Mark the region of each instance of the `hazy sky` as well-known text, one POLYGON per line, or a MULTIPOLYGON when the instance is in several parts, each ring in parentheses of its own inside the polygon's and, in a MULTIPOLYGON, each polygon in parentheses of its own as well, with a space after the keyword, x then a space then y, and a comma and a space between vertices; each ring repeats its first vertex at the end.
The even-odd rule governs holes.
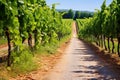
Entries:
MULTIPOLYGON (((57 3, 61 3, 55 7, 57 8, 55 9, 68 9, 79 10, 83 10, 87 11, 85 10, 90 11, 94 11, 96 9, 100 9, 101 6, 104 0, 46 0, 47 4, 50 6, 52 5, 50 4, 57 3)), ((107 3, 106 1, 107 5, 111 3, 113 1, 111 0, 107 0, 107 3)))

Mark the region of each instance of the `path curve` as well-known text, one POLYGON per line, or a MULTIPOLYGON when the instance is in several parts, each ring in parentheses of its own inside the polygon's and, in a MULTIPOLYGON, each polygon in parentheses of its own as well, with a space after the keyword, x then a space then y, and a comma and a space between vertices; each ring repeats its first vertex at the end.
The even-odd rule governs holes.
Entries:
POLYGON ((56 64, 56 66, 51 70, 49 74, 45 76, 42 80, 118 80, 120 79, 120 75, 119 75, 112 69, 113 67, 109 64, 103 60, 96 54, 95 53, 87 44, 82 41, 78 39, 77 40, 76 29, 76 25, 74 21, 73 26, 73 37, 70 42, 70 44, 66 50, 65 53, 60 60, 58 64, 56 64))

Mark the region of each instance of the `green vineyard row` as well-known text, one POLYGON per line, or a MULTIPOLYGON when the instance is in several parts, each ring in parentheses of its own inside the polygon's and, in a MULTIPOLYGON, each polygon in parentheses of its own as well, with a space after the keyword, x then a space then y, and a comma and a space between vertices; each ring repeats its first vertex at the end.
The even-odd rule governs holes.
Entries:
POLYGON ((48 7, 45 0, 0 0, 0 10, 3 10, 1 11, 0 12, 0 34, 1 36, 5 36, 7 38, 8 46, 8 56, 7 65, 9 66, 13 63, 17 63, 21 61, 20 58, 21 55, 27 53, 25 52, 26 48, 26 45, 24 45, 24 42, 27 40, 30 51, 39 49, 39 48, 42 44, 43 46, 50 43, 59 41, 66 36, 70 35, 71 33, 71 26, 72 20, 63 20, 62 18, 62 14, 56 11, 55 6, 57 4, 53 4, 51 9, 49 6, 48 7), (13 45, 14 49, 12 50, 11 44, 13 45), (34 40, 34 45, 33 43, 34 40))
POLYGON ((96 12, 94 14, 93 18, 79 19, 77 21, 78 27, 79 25, 79 35, 78 33, 79 37, 81 37, 82 38, 90 41, 91 40, 95 42, 96 42, 96 44, 104 48, 104 49, 110 51, 108 52, 116 53, 114 52, 118 53, 118 54, 120 58, 120 13, 119 15, 120 11, 120 1, 118 0, 113 0, 111 4, 108 6, 106 6, 106 0, 105 0, 102 5, 101 8, 101 10, 96 10, 96 12))

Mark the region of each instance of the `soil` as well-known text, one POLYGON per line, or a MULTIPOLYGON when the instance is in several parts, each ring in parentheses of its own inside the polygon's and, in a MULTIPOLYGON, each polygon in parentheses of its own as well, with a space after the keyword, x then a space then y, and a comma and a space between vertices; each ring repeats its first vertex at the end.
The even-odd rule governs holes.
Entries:
POLYGON ((7 44, 3 44, 1 45, 0 46, 0 56, 1 54, 2 51, 6 51, 8 49, 7 44))

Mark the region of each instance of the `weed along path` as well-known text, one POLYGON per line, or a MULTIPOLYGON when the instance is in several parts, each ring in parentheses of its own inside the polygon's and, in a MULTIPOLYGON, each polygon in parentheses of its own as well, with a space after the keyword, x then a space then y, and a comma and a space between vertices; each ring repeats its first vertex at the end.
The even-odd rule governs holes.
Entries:
POLYGON ((65 52, 59 61, 55 66, 42 80, 120 80, 120 76, 117 71, 113 69, 116 69, 110 64, 105 61, 107 60, 105 60, 96 54, 94 50, 92 48, 82 41, 78 39, 77 40, 76 33, 76 26, 74 21, 73 26, 73 36, 68 47, 66 48, 65 52))

